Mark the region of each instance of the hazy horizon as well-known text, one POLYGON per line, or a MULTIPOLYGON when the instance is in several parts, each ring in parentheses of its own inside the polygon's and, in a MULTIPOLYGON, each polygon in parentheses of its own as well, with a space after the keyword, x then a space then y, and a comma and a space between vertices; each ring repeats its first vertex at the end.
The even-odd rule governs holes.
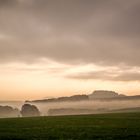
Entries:
POLYGON ((140 94, 140 65, 139 61, 140 43, 140 0, 0 0, 0 100, 18 100, 22 101, 27 100, 42 99, 48 97, 52 97, 69 96, 77 94, 89 94, 96 90, 110 90, 115 91, 121 94, 130 95, 136 95, 140 94))

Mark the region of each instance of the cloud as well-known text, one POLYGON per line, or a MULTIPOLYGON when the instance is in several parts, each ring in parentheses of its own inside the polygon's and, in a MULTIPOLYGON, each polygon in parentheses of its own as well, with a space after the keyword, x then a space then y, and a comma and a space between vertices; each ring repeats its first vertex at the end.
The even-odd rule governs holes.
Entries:
POLYGON ((4 36, 4 38, 0 38, 0 62, 18 61, 29 62, 34 62, 37 60, 42 58, 51 59, 58 62, 69 63, 92 63, 98 65, 102 65, 106 66, 110 65, 114 65, 118 66, 122 64, 130 66, 140 66, 139 60, 140 44, 139 37, 140 39, 140 16, 139 18, 140 10, 140 0, 117 0, 119 1, 111 0, 68 0, 70 1, 62 0, 25 0, 21 1, 17 0, 0 0, 0 30, 1 36, 4 36))
POLYGON ((140 81, 140 72, 136 73, 138 72, 134 72, 132 73, 125 73, 120 75, 113 80, 117 81, 140 81))
POLYGON ((18 2, 18 0, 0 0, 0 7, 11 6, 12 6, 18 2))
POLYGON ((80 73, 68 75, 67 74, 66 78, 78 80, 96 80, 107 81, 105 80, 112 81, 119 81, 123 82, 126 81, 124 82, 136 81, 140 81, 140 72, 119 72, 115 71, 117 72, 100 71, 93 71, 95 72, 80 73))

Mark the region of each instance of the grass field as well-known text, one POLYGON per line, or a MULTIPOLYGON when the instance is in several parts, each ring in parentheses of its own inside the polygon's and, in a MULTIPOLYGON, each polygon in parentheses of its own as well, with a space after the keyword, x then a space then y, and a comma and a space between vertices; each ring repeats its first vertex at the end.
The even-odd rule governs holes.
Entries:
POLYGON ((77 139, 84 140, 117 140, 140 140, 140 113, 120 113, 116 114, 107 114, 93 115, 71 116, 67 116, 47 117, 25 118, 0 119, 0 140, 46 140, 48 139, 53 140, 57 139, 64 140, 66 139, 71 140, 79 140, 77 139))

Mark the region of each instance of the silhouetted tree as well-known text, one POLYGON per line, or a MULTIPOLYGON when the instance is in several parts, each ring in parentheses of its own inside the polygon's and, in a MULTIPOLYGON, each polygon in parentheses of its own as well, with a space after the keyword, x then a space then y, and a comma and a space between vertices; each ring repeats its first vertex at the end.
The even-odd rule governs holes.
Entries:
POLYGON ((16 108, 12 108, 11 106, 0 106, 0 117, 18 117, 20 115, 20 111, 16 108))
POLYGON ((40 112, 36 106, 35 105, 25 104, 22 106, 21 113, 21 115, 24 117, 39 116, 40 116, 40 112))

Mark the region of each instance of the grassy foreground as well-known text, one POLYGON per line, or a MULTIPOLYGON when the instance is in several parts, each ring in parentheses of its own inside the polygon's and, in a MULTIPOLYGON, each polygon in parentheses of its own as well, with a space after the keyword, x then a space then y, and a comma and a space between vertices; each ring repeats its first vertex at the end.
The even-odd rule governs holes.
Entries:
POLYGON ((46 117, 28 118, 18 118, 4 119, 0 119, 0 140, 46 140, 48 139, 53 140, 57 139, 64 140, 79 140, 77 139, 84 140, 136 140, 140 140, 140 113, 119 113, 117 114, 107 114, 93 115, 71 116, 46 117))

